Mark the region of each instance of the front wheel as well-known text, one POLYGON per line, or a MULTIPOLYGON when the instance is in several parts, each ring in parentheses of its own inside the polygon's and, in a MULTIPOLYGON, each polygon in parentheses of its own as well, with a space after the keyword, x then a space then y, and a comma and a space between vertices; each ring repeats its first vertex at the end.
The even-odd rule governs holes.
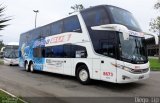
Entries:
POLYGON ((90 77, 88 69, 86 65, 82 65, 80 66, 79 66, 77 71, 77 75, 76 75, 78 80, 79 80, 81 84, 85 85, 89 84, 91 80, 90 81, 90 77))

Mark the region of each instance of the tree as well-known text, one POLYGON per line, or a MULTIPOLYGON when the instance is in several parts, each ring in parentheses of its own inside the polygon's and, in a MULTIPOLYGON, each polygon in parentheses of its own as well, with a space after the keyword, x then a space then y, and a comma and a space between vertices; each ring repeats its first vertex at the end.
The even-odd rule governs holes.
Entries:
POLYGON ((81 4, 76 4, 73 6, 71 6, 71 10, 72 9, 75 11, 73 12, 77 12, 85 9, 83 5, 81 4))
POLYGON ((0 41, 0 51, 3 46, 4 48, 4 44, 3 41, 0 41))
MULTIPOLYGON (((156 19, 152 19, 150 23, 150 31, 154 31, 153 32, 158 34, 159 36, 159 41, 160 39, 160 17, 159 15, 156 19)), ((157 0, 157 2, 154 6, 154 9, 159 10, 160 10, 160 0, 157 0)), ((159 63, 160 61, 160 40, 159 42, 159 63)))
POLYGON ((155 9, 159 9, 160 11, 160 0, 158 0, 156 4, 154 6, 155 9))
POLYGON ((10 17, 4 17, 4 12, 6 7, 2 6, 2 4, 0 4, 0 30, 3 30, 4 27, 9 26, 7 24, 3 24, 5 23, 10 20, 12 20, 8 18, 10 17))
POLYGON ((160 35, 160 17, 159 15, 156 19, 152 19, 150 23, 150 31, 151 31, 160 35))

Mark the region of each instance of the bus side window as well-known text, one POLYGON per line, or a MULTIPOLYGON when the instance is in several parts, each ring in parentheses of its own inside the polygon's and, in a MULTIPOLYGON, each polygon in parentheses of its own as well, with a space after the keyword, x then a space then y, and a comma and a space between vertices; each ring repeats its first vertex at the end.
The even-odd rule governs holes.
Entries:
POLYGON ((47 25, 45 26, 40 28, 40 37, 42 38, 46 37, 50 35, 50 29, 51 31, 50 26, 51 25, 47 25))
POLYGON ((105 9, 106 8, 100 7, 98 8, 96 8, 92 10, 85 11, 83 12, 82 10, 82 15, 84 20, 87 27, 97 26, 107 24, 109 24, 110 20, 109 21, 109 17, 105 9))
POLYGON ((41 58, 42 56, 41 48, 39 47, 35 48, 33 50, 33 53, 34 51, 33 56, 37 58, 41 58))
POLYGON ((116 58, 116 41, 115 43, 116 39, 115 41, 116 37, 115 39, 115 34, 110 32, 110 34, 108 31, 108 34, 103 35, 102 34, 100 39, 99 37, 100 42, 99 40, 100 44, 99 42, 100 45, 99 48, 100 46, 99 51, 96 51, 99 53, 109 57, 116 58), (104 37, 107 36, 106 39, 103 39, 103 37, 104 37))
POLYGON ((42 50, 42 57, 45 58, 46 57, 45 52, 45 48, 40 49, 42 50))
POLYGON ((56 23, 51 24, 51 30, 50 33, 51 31, 50 35, 53 35, 62 33, 62 27, 63 23, 61 19, 60 21, 54 22, 56 23))
POLYGON ((71 58, 71 45, 70 44, 66 44, 62 47, 64 47, 64 58, 71 58))
POLYGON ((63 28, 64 32, 77 32, 82 33, 81 27, 77 16, 70 16, 72 17, 65 18, 64 21, 64 27, 63 28))
POLYGON ((72 45, 72 47, 71 51, 72 49, 71 54, 72 58, 87 58, 88 54, 87 56, 87 51, 85 47, 77 45, 72 45))
POLYGON ((20 50, 19 51, 19 57, 22 57, 22 54, 20 50))
POLYGON ((49 58, 53 58, 54 56, 54 48, 52 47, 46 47, 45 50, 45 57, 49 58))
POLYGON ((54 54, 55 58, 63 58, 63 45, 57 45, 59 46, 55 46, 54 48, 54 52, 55 56, 54 54))

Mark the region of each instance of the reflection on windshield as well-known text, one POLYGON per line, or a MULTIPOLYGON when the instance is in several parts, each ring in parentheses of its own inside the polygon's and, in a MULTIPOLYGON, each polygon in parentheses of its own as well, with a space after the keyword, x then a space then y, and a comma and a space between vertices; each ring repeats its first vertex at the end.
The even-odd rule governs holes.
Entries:
POLYGON ((5 49, 4 57, 7 58, 18 58, 18 50, 16 49, 5 49))
POLYGON ((109 7, 109 9, 113 17, 114 22, 118 24, 121 24, 126 26, 130 29, 133 30, 133 27, 135 31, 140 32, 141 30, 138 23, 137 22, 131 13, 125 10, 115 7, 111 7, 113 6, 109 7))
POLYGON ((148 61, 146 49, 145 43, 145 39, 143 38, 132 36, 130 36, 129 40, 124 40, 122 34, 120 34, 121 51, 122 53, 121 58, 126 60, 130 62, 141 63, 147 62, 148 61))

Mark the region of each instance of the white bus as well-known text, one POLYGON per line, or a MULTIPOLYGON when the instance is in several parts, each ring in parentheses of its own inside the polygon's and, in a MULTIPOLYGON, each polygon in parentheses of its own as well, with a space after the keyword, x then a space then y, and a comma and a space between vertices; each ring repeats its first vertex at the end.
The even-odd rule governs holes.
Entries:
POLYGON ((7 65, 18 65, 19 64, 18 53, 19 43, 17 42, 12 42, 8 43, 6 46, 5 44, 4 53, 4 64, 7 65))
MULTIPOLYGON (((19 59, 19 64, 21 67, 25 67, 26 71, 34 72, 36 70, 68 75, 77 77, 81 84, 88 84, 91 79, 106 81, 116 83, 127 83, 145 79, 149 77, 150 71, 144 35, 138 24, 130 12, 120 8, 114 6, 106 5, 99 5, 101 6, 92 7, 79 12, 77 12, 65 18, 60 20, 38 28, 31 30, 25 33, 21 34, 20 38, 19 59)), ((158 40, 158 36, 154 36, 157 44, 158 40)))

